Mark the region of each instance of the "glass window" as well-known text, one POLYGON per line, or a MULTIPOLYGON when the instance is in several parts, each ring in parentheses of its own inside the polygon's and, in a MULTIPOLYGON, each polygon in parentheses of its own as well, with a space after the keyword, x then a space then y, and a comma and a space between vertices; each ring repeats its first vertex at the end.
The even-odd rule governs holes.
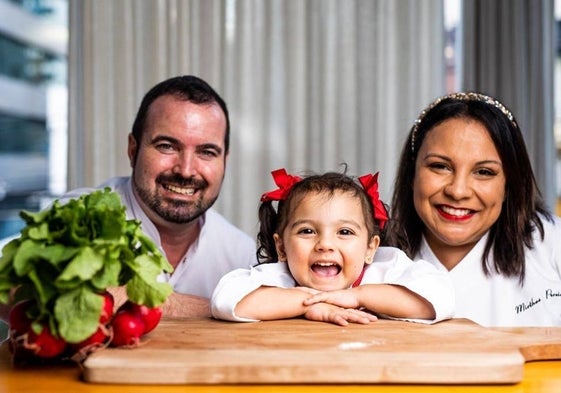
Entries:
POLYGON ((52 199, 53 195, 65 190, 66 184, 60 185, 61 177, 66 178, 66 154, 59 151, 62 146, 65 151, 67 134, 66 125, 67 104, 66 95, 67 32, 68 0, 0 0, 0 7, 0 102, 0 239, 15 234, 24 226, 19 216, 21 210, 37 211, 52 199), (24 28, 33 25, 34 29, 24 28))
POLYGON ((446 76, 445 88, 447 93, 452 93, 459 90, 460 63, 461 65, 460 52, 458 48, 460 38, 459 35, 459 21, 461 10, 461 0, 444 0, 444 15, 445 37, 445 47, 444 49, 446 76))

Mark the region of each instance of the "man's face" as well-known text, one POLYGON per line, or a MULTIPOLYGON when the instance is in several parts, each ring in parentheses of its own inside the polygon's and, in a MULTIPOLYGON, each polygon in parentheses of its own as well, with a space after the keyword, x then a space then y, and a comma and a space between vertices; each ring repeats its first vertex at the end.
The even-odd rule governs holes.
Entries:
POLYGON ((168 223, 187 223, 197 218, 213 205, 218 196, 225 172, 226 156, 225 147, 226 117, 218 104, 205 104, 201 105, 182 100, 170 95, 158 97, 152 104, 148 110, 145 129, 138 145, 130 134, 128 152, 132 168, 133 188, 143 209, 152 221, 157 225, 168 223))

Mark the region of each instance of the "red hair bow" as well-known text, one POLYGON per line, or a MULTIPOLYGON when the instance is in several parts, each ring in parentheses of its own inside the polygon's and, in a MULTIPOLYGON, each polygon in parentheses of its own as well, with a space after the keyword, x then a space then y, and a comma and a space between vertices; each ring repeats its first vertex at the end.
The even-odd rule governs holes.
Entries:
POLYGON ((261 197, 261 202, 270 201, 276 201, 285 200, 294 184, 295 184, 302 180, 302 178, 297 176, 287 174, 286 170, 283 168, 271 172, 275 182, 279 188, 275 190, 264 193, 261 197))
POLYGON ((385 206, 379 198, 378 185, 378 179, 379 171, 375 175, 370 174, 359 177, 359 181, 370 198, 374 209, 374 217, 379 223, 380 230, 384 228, 385 224, 388 220, 388 215, 385 206))

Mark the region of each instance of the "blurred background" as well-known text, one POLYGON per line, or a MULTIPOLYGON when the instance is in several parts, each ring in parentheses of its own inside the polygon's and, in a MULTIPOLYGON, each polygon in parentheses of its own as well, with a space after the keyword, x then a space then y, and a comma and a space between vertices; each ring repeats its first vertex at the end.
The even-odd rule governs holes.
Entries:
POLYGON ((142 96, 151 86, 170 76, 193 73, 208 81, 225 99, 231 112, 231 149, 224 186, 216 207, 235 224, 254 236, 257 230, 257 209, 260 193, 275 187, 269 173, 282 166, 295 173, 340 170, 344 161, 353 175, 380 171, 381 197, 389 202, 401 146, 418 113, 435 98, 451 91, 474 90, 496 97, 512 110, 523 130, 541 190, 550 208, 561 215, 561 0, 22 0, 0 0, 0 239, 20 231, 19 210, 38 210, 67 190, 80 186, 95 186, 112 176, 130 174, 126 150, 127 137, 142 96))

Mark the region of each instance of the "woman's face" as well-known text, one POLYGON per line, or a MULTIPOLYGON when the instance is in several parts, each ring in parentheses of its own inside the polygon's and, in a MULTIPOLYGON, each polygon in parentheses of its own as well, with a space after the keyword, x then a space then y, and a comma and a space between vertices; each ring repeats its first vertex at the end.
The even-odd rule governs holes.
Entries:
POLYGON ((379 236, 369 239, 368 232, 360 199, 352 194, 337 191, 331 196, 321 193, 312 193, 302 198, 291 213, 287 225, 282 234, 274 234, 279 260, 287 262, 292 275, 299 285, 324 291, 350 288, 359 276, 365 264, 370 263, 379 244, 379 236))
POLYGON ((505 175, 499 154, 487 130, 481 123, 471 119, 452 118, 441 123, 428 132, 421 146, 417 157, 413 190, 415 208, 425 225, 425 235, 432 250, 442 263, 450 269, 464 257, 497 220, 500 214, 505 196, 505 175))

